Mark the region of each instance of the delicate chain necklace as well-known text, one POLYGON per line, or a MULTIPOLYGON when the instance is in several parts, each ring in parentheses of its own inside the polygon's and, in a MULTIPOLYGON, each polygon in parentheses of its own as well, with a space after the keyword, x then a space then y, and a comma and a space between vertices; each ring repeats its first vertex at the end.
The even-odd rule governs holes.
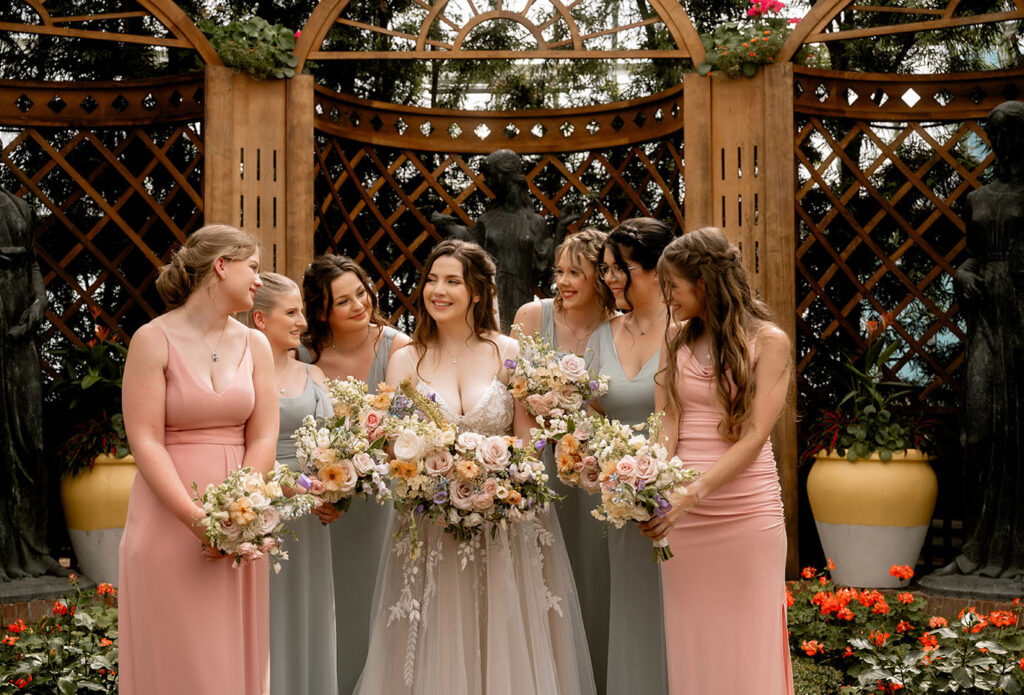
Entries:
POLYGON ((641 336, 645 336, 647 333, 662 316, 664 316, 666 310, 664 307, 663 310, 651 321, 646 329, 641 328, 640 324, 634 311, 630 313, 636 326, 638 329, 641 336))
MULTIPOLYGON (((578 336, 572 325, 568 320, 567 316, 563 316, 563 322, 568 329, 574 340, 574 348, 573 352, 579 354, 579 346, 583 339, 578 336)), ((601 318, 595 323, 589 325, 585 333, 584 338, 589 337, 601 322, 601 318)))
POLYGON ((350 354, 356 352, 366 344, 371 334, 371 328, 368 323, 366 335, 362 341, 358 345, 353 348, 342 348, 338 346, 332 341, 330 347, 343 354, 350 354))
POLYGON ((452 358, 452 364, 457 364, 457 360, 467 351, 470 346, 471 345, 467 342, 463 349, 462 349, 457 356, 453 355, 447 347, 442 344, 441 345, 442 350, 446 353, 452 358))
MULTIPOLYGON (((280 377, 275 373, 275 380, 278 387, 279 392, 282 396, 286 394, 286 387, 281 385, 280 377)), ((287 374, 291 367, 290 365, 286 365, 282 376, 287 375, 287 374)))
MULTIPOLYGON (((209 347, 204 333, 200 330, 200 340, 210 353, 211 362, 217 362, 220 358, 218 351, 219 346, 225 332, 228 322, 226 318, 217 340, 212 350, 209 347)), ((187 316, 188 316, 190 323, 195 324, 187 307, 183 307, 187 316)))

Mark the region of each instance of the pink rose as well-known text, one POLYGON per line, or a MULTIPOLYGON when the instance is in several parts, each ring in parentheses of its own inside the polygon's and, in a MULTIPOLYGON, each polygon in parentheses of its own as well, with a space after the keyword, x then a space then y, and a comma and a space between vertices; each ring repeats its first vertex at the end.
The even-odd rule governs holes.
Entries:
POLYGON ((385 435, 385 431, 383 427, 376 427, 369 435, 370 441, 374 441, 385 435))
POLYGON ((344 480, 339 480, 338 491, 344 494, 350 493, 355 488, 358 478, 354 464, 350 459, 343 459, 337 463, 344 472, 344 480))
POLYGON ((484 483, 482 487, 482 492, 487 495, 491 496, 492 498, 496 496, 499 488, 499 485, 497 480, 493 478, 488 478, 484 483))
POLYGON ((579 410, 583 404, 583 398, 579 393, 569 389, 563 389, 555 394, 559 405, 567 411, 572 411, 579 410))
POLYGON ((265 534, 272 534, 280 523, 281 519, 279 512, 272 507, 267 507, 261 511, 261 532, 265 534))
POLYGON ((588 455, 582 459, 582 463, 583 467, 588 469, 599 470, 600 468, 598 461, 596 457, 592 455, 588 455))
POLYGON ((474 450, 478 447, 483 438, 480 434, 472 432, 464 432, 459 434, 456 443, 457 448, 463 452, 474 450))
POLYGON ((507 469, 510 459, 510 454, 508 446, 504 437, 500 436, 492 436, 484 439, 478 447, 477 452, 485 468, 490 471, 497 471, 507 469))
POLYGON ((526 407, 534 415, 544 416, 549 414, 551 407, 544 395, 536 394, 531 394, 526 397, 526 407))
POLYGON ((600 471, 595 468, 585 468, 580 472, 580 487, 589 493, 595 493, 600 491, 600 483, 599 479, 600 471))
POLYGON ((374 469, 375 465, 374 459, 368 454, 364 452, 356 453, 352 458, 352 462, 357 472, 360 476, 366 475, 374 469))
POLYGON ((366 416, 364 425, 367 431, 374 431, 380 424, 380 415, 375 411, 371 410, 366 416))
POLYGON ((323 482, 318 479, 312 479, 310 484, 309 493, 315 496, 319 496, 323 494, 325 489, 323 482))
POLYGON ((229 518, 220 522, 219 526, 227 541, 232 543, 236 541, 240 538, 241 528, 229 518))
POLYGON ((478 493, 473 500, 473 508, 480 511, 484 511, 493 507, 493 495, 489 495, 485 493, 478 493))
POLYGON ((266 536, 263 540, 260 548, 262 552, 269 552, 279 545, 277 539, 271 536, 266 536))
POLYGON ((635 482, 637 473, 636 466, 636 460, 631 456, 627 455, 618 462, 615 469, 620 479, 624 480, 626 482, 635 482))
POLYGON ((428 454, 424 461, 424 466, 428 474, 439 477, 445 476, 452 470, 453 464, 453 457, 447 449, 439 449, 428 454))
POLYGON ((453 506, 464 511, 468 511, 473 507, 474 494, 472 484, 468 481, 458 481, 450 486, 449 490, 450 500, 453 506))
POLYGON ((563 374, 572 382, 578 382, 586 380, 587 372, 585 362, 583 358, 574 354, 570 353, 563 356, 559 361, 559 367, 563 374))
POLYGON ((637 477, 649 483, 656 479, 658 475, 658 462, 646 454, 641 454, 636 457, 636 471, 637 477))

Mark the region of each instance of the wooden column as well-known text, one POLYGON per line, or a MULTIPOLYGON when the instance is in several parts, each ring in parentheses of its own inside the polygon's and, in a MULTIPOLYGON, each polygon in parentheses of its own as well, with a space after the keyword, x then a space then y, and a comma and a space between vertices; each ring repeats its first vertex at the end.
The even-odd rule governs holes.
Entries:
MULTIPOLYGON (((793 340, 795 364, 795 175, 793 123, 793 71, 790 63, 762 67, 753 78, 728 79, 719 72, 703 77, 693 73, 685 76, 685 223, 687 231, 705 225, 719 226, 743 252, 743 263, 760 298, 772 307, 777 322, 793 340)), ((797 446, 796 442, 795 375, 790 385, 791 397, 772 436, 782 484, 788 542, 787 575, 794 578, 799 570, 797 523, 797 446)))
POLYGON ((226 223, 245 229, 261 241, 261 269, 285 274, 298 281, 313 255, 313 78, 309 75, 300 75, 288 80, 255 80, 230 68, 207 66, 205 75, 204 194, 206 223, 226 223))

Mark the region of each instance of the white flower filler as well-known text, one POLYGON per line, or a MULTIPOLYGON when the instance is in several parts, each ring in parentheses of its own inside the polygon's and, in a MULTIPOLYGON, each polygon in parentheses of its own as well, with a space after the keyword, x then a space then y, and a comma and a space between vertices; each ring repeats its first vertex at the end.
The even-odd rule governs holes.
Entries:
POLYGON ((350 377, 344 380, 333 380, 329 385, 334 411, 331 416, 318 421, 307 415, 301 426, 292 436, 296 443, 296 459, 303 474, 296 483, 323 502, 331 503, 341 510, 346 510, 355 496, 361 496, 383 504, 392 498, 387 484, 388 472, 385 432, 383 422, 390 399, 387 394, 370 395, 365 383, 350 377))
POLYGON ((315 498, 307 494, 296 494, 287 498, 284 493, 284 487, 297 488, 297 473, 277 463, 274 468, 266 477, 248 467, 234 470, 218 485, 209 484, 202 496, 193 482, 194 499, 201 504, 206 516, 197 523, 204 529, 208 545, 233 557, 233 567, 269 555, 275 572, 280 572, 280 561, 289 559, 282 546, 282 535, 292 535, 285 525, 286 521, 308 514, 316 504, 315 498))

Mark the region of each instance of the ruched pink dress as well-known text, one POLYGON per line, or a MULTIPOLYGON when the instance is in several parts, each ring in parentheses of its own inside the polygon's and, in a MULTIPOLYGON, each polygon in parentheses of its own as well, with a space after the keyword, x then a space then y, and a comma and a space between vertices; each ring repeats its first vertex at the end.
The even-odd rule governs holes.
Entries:
MULTIPOLYGON (((785 585, 786 540, 780 486, 770 441, 766 442, 753 462, 735 478, 701 499, 700 504, 686 513, 668 535, 674 558, 662 564, 668 673, 671 695, 756 693, 760 695, 792 695, 793 687, 786 624, 785 585)), ((687 466, 706 472, 731 446, 717 431, 721 417, 711 368, 701 366, 685 345, 677 354, 677 390, 682 406, 677 454, 687 466)))
MULTIPOLYGON (((120 550, 119 581, 119 639, 120 691, 121 695, 264 695, 269 692, 269 577, 266 559, 234 569, 229 559, 208 560, 202 555, 199 541, 161 502, 142 477, 137 474, 131 491, 128 515, 120 550)), ((202 492, 208 483, 218 483, 243 462, 246 422, 254 409, 253 362, 248 347, 230 384, 219 395, 200 379, 168 339, 166 391, 165 446, 184 485, 190 489, 194 480, 202 492)))

